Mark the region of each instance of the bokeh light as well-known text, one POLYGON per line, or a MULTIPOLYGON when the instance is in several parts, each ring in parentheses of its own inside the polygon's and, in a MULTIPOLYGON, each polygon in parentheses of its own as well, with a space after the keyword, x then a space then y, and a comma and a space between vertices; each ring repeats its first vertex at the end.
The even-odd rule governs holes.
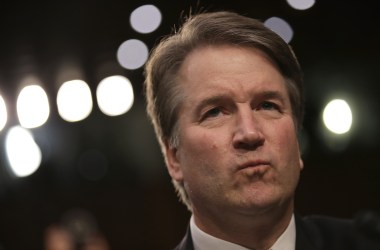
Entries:
POLYGON ((117 75, 115 76, 111 76, 104 79, 100 82, 97 88, 96 93, 97 100, 100 110, 105 114, 110 116, 114 116, 121 115, 125 113, 130 109, 133 104, 134 100, 134 96, 133 89, 131 82, 124 76, 117 75))
POLYGON ((347 102, 345 100, 339 99, 334 99, 328 103, 324 109, 323 114, 323 121, 327 129, 336 134, 342 134, 346 133, 350 130, 352 123, 352 114, 351 109, 347 102))
POLYGON ((10 129, 7 133, 5 147, 6 145, 6 152, 11 172, 17 177, 25 177, 30 175, 34 173, 39 167, 41 163, 42 158, 42 154, 39 147, 36 143, 30 131, 26 129, 19 126, 15 126, 10 129))
POLYGON ((0 94, 0 131, 2 131, 2 130, 5 126, 7 122, 7 111, 5 102, 2 96, 0 94))
POLYGON ((80 121, 86 118, 91 113, 93 106, 91 91, 87 83, 81 80, 72 80, 62 84, 58 91, 57 98, 57 103, 59 115, 65 120, 69 122, 75 122, 80 121))
POLYGON ((279 35, 284 41, 288 43, 292 40, 293 36, 294 33, 292 28, 284 19, 277 17, 271 17, 264 22, 265 26, 266 26, 279 35))
POLYGON ((130 18, 130 22, 133 29, 140 33, 147 34, 145 33, 150 33, 156 30, 159 26, 161 22, 162 18, 161 12, 160 11, 156 6, 152 5, 143 5, 134 10, 131 14, 130 18))
POLYGON ((117 53, 117 59, 120 65, 125 68, 128 69, 132 70, 137 69, 144 65, 148 57, 148 52, 149 54, 148 47, 142 41, 135 39, 131 39, 122 43, 119 47, 117 53))
POLYGON ((38 127, 44 124, 47 120, 49 116, 50 110, 48 98, 46 93, 42 87, 38 85, 31 85, 25 87, 21 90, 17 99, 17 112, 19 121, 21 125, 26 128, 33 128, 38 127))
POLYGON ((299 10, 305 10, 310 8, 315 4, 315 0, 287 0, 287 3, 293 8, 299 10))

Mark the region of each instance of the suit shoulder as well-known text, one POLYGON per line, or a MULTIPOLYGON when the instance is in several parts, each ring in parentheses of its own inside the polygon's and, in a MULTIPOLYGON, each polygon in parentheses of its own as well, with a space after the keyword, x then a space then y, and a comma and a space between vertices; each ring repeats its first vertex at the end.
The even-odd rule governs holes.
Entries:
POLYGON ((380 242, 379 238, 369 237, 364 231, 357 227, 356 223, 352 220, 323 216, 314 215, 301 218, 299 218, 297 233, 300 232, 303 234, 317 245, 319 249, 344 249, 348 250, 350 249, 354 250, 359 249, 380 250, 380 242))
POLYGON ((318 230, 322 233, 340 232, 340 233, 344 234, 348 233, 352 233, 355 227, 353 221, 348 219, 344 219, 332 217, 315 215, 311 215, 313 216, 308 216, 303 218, 303 222, 310 227, 314 227, 314 229, 318 230))

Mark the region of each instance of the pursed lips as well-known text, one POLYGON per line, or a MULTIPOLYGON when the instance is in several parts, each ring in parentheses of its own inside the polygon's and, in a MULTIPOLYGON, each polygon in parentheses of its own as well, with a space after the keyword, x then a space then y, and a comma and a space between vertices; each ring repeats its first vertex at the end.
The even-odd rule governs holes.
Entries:
POLYGON ((263 170, 270 166, 270 162, 269 161, 261 160, 255 160, 253 161, 248 161, 244 163, 239 165, 237 169, 238 171, 248 169, 255 169, 259 170, 259 168, 263 170))

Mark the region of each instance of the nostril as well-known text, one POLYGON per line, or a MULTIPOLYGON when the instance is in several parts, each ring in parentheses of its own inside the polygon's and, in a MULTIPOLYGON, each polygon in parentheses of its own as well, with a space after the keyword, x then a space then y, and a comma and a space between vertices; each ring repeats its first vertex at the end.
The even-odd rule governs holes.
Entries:
POLYGON ((255 150, 260 147, 264 144, 264 140, 258 140, 256 141, 239 141, 234 143, 234 147, 237 149, 245 150, 250 151, 255 150))

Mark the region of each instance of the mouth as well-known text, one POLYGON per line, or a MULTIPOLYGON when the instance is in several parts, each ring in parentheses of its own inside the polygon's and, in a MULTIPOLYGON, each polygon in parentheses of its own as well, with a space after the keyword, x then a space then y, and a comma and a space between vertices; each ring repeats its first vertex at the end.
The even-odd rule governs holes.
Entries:
POLYGON ((243 164, 239 165, 238 169, 253 168, 261 166, 269 166, 270 164, 270 162, 269 161, 261 160, 255 160, 257 161, 252 161, 246 162, 243 164))
POLYGON ((237 170, 240 171, 247 171, 252 172, 252 174, 261 174, 267 171, 270 166, 271 166, 269 161, 259 160, 255 160, 257 161, 250 161, 243 164, 239 165, 237 170))

